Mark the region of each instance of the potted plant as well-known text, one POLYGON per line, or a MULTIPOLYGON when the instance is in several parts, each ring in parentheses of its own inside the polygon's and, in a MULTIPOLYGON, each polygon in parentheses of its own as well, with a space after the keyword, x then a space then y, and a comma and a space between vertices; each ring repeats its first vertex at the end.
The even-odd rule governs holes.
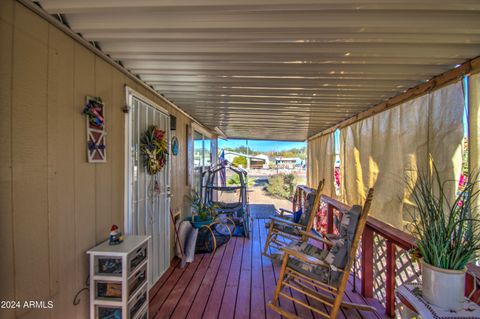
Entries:
POLYGON ((190 198, 191 206, 193 210, 193 213, 191 221, 193 227, 198 228, 202 227, 202 226, 211 224, 215 216, 215 207, 210 205, 205 204, 201 197, 197 192, 193 191, 190 198))
POLYGON ((462 184, 457 193, 453 202, 448 198, 447 186, 452 186, 453 181, 445 181, 441 179, 437 167, 433 165, 432 175, 421 171, 417 179, 409 184, 413 200, 416 206, 415 210, 412 214, 413 235, 417 238, 418 253, 421 257, 422 279, 422 295, 429 303, 448 310, 458 310, 462 308, 465 300, 465 281, 466 265, 475 260, 480 250, 480 220, 476 217, 478 213, 475 203, 478 196, 478 174, 474 174, 462 184))

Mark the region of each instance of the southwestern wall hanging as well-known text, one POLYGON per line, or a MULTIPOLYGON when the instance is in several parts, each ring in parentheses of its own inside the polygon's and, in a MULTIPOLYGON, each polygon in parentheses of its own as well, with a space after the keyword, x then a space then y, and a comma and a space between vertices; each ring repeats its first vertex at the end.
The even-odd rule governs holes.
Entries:
POLYGON ((86 96, 86 104, 82 113, 87 117, 86 121, 87 129, 87 157, 89 163, 106 163, 106 137, 104 112, 105 106, 100 97, 94 97, 86 96))
POLYGON ((148 130, 143 134, 141 141, 140 149, 144 157, 144 161, 147 172, 151 175, 156 175, 165 165, 167 161, 168 151, 168 143, 167 143, 165 131, 158 129, 157 126, 150 126, 148 130))

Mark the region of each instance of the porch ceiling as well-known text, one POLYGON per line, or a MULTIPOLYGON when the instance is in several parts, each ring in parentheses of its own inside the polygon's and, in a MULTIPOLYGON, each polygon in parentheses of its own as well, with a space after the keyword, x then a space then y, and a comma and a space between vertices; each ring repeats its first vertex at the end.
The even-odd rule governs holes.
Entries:
POLYGON ((232 138, 302 140, 380 102, 478 55, 480 51, 480 2, 476 0, 362 0, 183 0, 40 0, 41 6, 51 14, 60 14, 71 29, 90 41, 95 41, 101 49, 202 123, 212 128, 217 126, 232 138))

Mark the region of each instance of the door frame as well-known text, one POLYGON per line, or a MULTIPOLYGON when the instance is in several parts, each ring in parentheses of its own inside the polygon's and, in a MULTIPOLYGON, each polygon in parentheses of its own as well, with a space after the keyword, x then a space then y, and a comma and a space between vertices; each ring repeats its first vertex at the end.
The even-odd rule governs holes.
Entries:
MULTIPOLYGON (((130 213, 131 207, 131 184, 130 177, 132 173, 133 165, 131 165, 131 147, 130 142, 132 137, 130 124, 131 122, 131 111, 133 97, 152 107, 156 110, 164 114, 170 118, 169 112, 164 108, 160 106, 140 93, 125 85, 125 94, 126 99, 124 135, 125 140, 124 149, 124 198, 124 226, 125 234, 128 235, 132 233, 133 224, 130 213)), ((168 202, 168 208, 171 204, 171 160, 169 155, 167 158, 167 178, 168 182, 166 194, 166 199, 168 202)), ((167 210, 166 215, 166 227, 168 231, 166 242, 168 244, 167 255, 168 264, 171 258, 170 225, 171 221, 169 212, 167 210)), ((167 142, 167 147, 169 151, 171 147, 171 137, 170 124, 168 121, 167 142)))
MULTIPOLYGON (((130 117, 131 115, 130 110, 132 106, 132 97, 134 97, 153 107, 168 116, 170 116, 168 111, 160 106, 137 91, 136 91, 125 84, 126 99, 125 124, 125 140, 124 165, 125 169, 124 184, 124 194, 125 198, 124 203, 124 229, 126 234, 129 234, 132 225, 128 215, 131 203, 129 196, 130 192, 129 177, 131 173, 130 160, 130 145, 129 143, 131 138, 130 123, 130 117)), ((169 183, 171 183, 171 168, 170 155, 167 159, 168 179, 169 183)), ((170 150, 170 137, 171 133, 167 131, 167 138, 168 150, 170 150)), ((171 185, 167 186, 171 188, 171 185)))

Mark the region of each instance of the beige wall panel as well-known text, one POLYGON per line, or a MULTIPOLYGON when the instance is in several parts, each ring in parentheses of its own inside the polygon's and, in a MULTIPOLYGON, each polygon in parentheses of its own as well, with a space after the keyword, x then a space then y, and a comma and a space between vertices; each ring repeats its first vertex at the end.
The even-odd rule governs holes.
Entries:
POLYGON ((74 226, 75 214, 74 164, 75 160, 74 147, 74 119, 77 115, 73 107, 74 103, 74 43, 72 39, 54 27, 50 26, 49 42, 48 103, 48 125, 49 183, 49 202, 50 225, 51 278, 53 279, 52 296, 55 306, 52 313, 52 318, 58 318, 70 313, 75 313, 75 309, 72 303, 76 291, 74 271, 76 267, 74 226))
POLYGON ((185 139, 186 141, 185 121, 185 117, 181 116, 177 116, 176 129, 174 133, 178 140, 179 144, 179 150, 178 155, 172 157, 172 176, 174 195, 174 211, 180 210, 184 214, 184 198, 186 194, 185 190, 186 170, 186 146, 185 139))
POLYGON ((140 85, 137 82, 126 76, 125 75, 126 82, 125 82, 127 86, 135 90, 137 90, 140 85))
MULTIPOLYGON (((172 135, 177 137, 179 144, 179 151, 177 156, 171 156, 171 164, 172 166, 171 171, 172 195, 171 208, 174 213, 180 210, 182 218, 187 216, 186 212, 187 212, 186 206, 190 205, 187 202, 186 197, 189 193, 189 189, 186 185, 186 163, 187 157, 186 152, 187 148, 186 141, 186 131, 185 126, 188 120, 184 115, 177 111, 173 110, 171 114, 177 116, 176 123, 176 130, 172 131, 172 135)), ((171 226, 171 243, 174 243, 174 234, 173 226, 171 226)), ((171 251, 171 256, 174 256, 173 245, 171 251)))
POLYGON ((21 3, 15 2, 14 12, 15 18, 15 28, 19 31, 21 31, 29 35, 32 39, 44 43, 46 46, 48 42, 48 27, 47 29, 48 22, 43 19, 36 14, 25 7, 21 3))
POLYGON ((113 82, 112 67, 106 62, 99 57, 95 57, 95 96, 101 97, 105 105, 105 122, 107 153, 107 159, 106 163, 102 163, 94 164, 95 168, 95 185, 96 225, 96 243, 99 243, 107 239, 112 222, 111 199, 112 188, 111 190, 111 177, 112 159, 115 154, 111 152, 115 147, 112 143, 110 132, 113 126, 117 125, 112 118, 112 86, 113 82))
POLYGON ((167 108, 166 109, 163 102, 158 99, 155 95, 151 93, 151 91, 145 88, 142 88, 142 94, 148 98, 149 99, 156 102, 159 106, 167 110, 167 111, 171 111, 167 108))
POLYGON ((3 0, 1 1, 0 2, 0 19, 9 24, 13 24, 14 20, 14 0, 3 0))
MULTIPOLYGON (((48 23, 17 4, 14 37, 14 47, 12 117, 12 133, 13 201, 15 256, 15 276, 16 300, 49 300, 49 238, 47 202, 47 66, 48 57, 47 44, 48 23)), ((23 308, 16 313, 23 318, 49 318, 49 311, 40 312, 23 308)))
MULTIPOLYGON (((11 149, 11 115, 12 109, 11 105, 12 63, 13 33, 13 27, 4 20, 0 20, 0 63, 0 154, 0 250, 2 253, 2 261, 0 264, 0 300, 12 300, 15 296, 14 280, 13 227, 12 202, 12 168, 11 158, 12 154, 11 149)), ((15 310, 2 310, 0 313, 0 319, 15 318, 15 310)), ((11 4, 10 0, 0 4, 0 12, 7 9, 6 4, 11 4)), ((2 17, 6 13, 1 13, 2 17)))
MULTIPOLYGON (((74 221, 75 229, 76 278, 75 282, 77 291, 85 286, 88 273, 88 259, 85 252, 96 244, 96 230, 95 226, 96 218, 95 204, 96 200, 95 185, 95 165, 87 162, 86 147, 86 122, 85 118, 81 113, 85 103, 85 96, 91 96, 95 94, 95 83, 94 62, 95 56, 89 51, 82 46, 76 43, 75 46, 74 80, 75 86, 73 110, 74 114, 74 131, 75 173, 74 177, 75 183, 75 217, 74 221)), ((77 318, 88 318, 88 293, 83 293, 81 302, 77 307, 77 318)))
POLYGON ((111 211, 112 209, 111 223, 116 223, 123 231, 124 227, 124 200, 125 156, 125 114, 122 109, 126 104, 126 97, 125 88, 126 76, 116 70, 113 70, 112 91, 113 95, 111 105, 111 116, 112 126, 108 133, 110 135, 109 160, 111 163, 111 211))

